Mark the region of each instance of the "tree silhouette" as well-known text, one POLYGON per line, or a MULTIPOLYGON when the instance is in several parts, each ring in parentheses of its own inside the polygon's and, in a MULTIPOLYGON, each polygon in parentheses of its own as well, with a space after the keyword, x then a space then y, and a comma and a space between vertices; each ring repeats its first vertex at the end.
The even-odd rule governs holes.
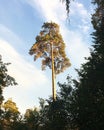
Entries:
POLYGON ((14 129, 16 125, 14 125, 18 122, 20 113, 17 106, 16 107, 16 103, 12 101, 11 97, 10 99, 9 99, 5 102, 4 103, 2 106, 4 110, 3 123, 4 130, 5 129, 14 129))
POLYGON ((10 85, 17 85, 17 84, 14 78, 9 75, 8 75, 7 71, 8 73, 7 66, 8 65, 11 63, 3 63, 1 54, 0 56, 0 107, 2 103, 4 99, 4 98, 2 94, 3 94, 3 90, 4 88, 9 86, 10 85))
POLYGON ((52 69, 52 84, 53 100, 57 99, 56 98, 55 89, 55 75, 60 73, 64 71, 65 69, 71 65, 69 60, 66 56, 65 51, 65 44, 60 33, 59 32, 59 26, 55 23, 51 22, 49 23, 47 22, 43 24, 42 29, 40 32, 40 34, 36 37, 36 41, 31 48, 29 52, 30 55, 34 55, 34 59, 35 61, 39 58, 43 58, 42 63, 42 70, 45 70, 47 66, 48 67, 51 69, 52 69))
POLYGON ((91 50, 90 55, 87 59, 86 57, 87 62, 83 64, 78 72, 79 77, 79 81, 75 82, 76 89, 73 94, 72 97, 70 108, 70 110, 72 114, 73 119, 72 122, 75 129, 76 125, 78 129, 81 130, 103 130, 104 128, 104 1, 102 0, 93 0, 93 2, 96 6, 95 12, 92 16, 92 23, 94 30, 92 34, 93 42, 93 50, 91 50))
POLYGON ((67 15, 68 17, 70 10, 70 4, 71 0, 59 0, 64 3, 65 3, 66 7, 67 15))
POLYGON ((4 114, 4 112, 2 108, 2 104, 4 99, 3 93, 3 89, 6 87, 10 86, 11 85, 17 85, 17 84, 14 78, 12 77, 8 74, 8 71, 7 66, 11 63, 3 63, 1 54, 0 57, 0 129, 2 129, 2 121, 4 114))

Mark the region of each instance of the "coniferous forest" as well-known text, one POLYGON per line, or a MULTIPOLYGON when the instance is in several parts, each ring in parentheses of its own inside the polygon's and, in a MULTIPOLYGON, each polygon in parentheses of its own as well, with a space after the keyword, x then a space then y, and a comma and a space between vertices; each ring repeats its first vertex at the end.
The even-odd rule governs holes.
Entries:
MULTIPOLYGON (((4 102, 5 98, 2 91, 11 85, 19 85, 14 78, 8 74, 8 66, 11 63, 4 63, 3 60, 2 54, 0 54, 0 130, 104 130, 104 0, 92 0, 91 4, 95 6, 94 14, 92 14, 91 21, 93 27, 93 31, 91 35, 92 39, 92 46, 90 52, 90 56, 85 58, 86 62, 82 64, 80 69, 76 69, 78 76, 78 80, 74 79, 68 74, 64 83, 58 82, 57 85, 60 88, 56 94, 55 99, 51 97, 46 99, 39 98, 39 102, 40 106, 39 108, 36 107, 32 109, 27 109, 24 115, 19 112, 18 107, 15 102, 13 102, 11 98, 4 102)), ((43 30, 36 39, 36 42, 30 50, 29 54, 35 54, 35 60, 41 56, 44 58, 42 62, 42 69, 48 66, 52 70, 51 61, 51 54, 50 56, 51 49, 51 43, 53 40, 52 34, 50 38, 47 32, 46 33, 47 28, 47 26, 50 27, 50 23, 46 23, 42 26, 46 28, 46 30, 43 30), (41 43, 44 43, 44 45, 41 46, 41 43), (49 42, 50 44, 45 44, 49 42), (49 50, 46 48, 50 48, 49 50)), ((55 43, 54 48, 54 52, 56 56, 55 60, 55 67, 54 67, 56 74, 62 72, 65 68, 70 66, 69 60, 66 56, 63 49, 64 45, 61 35, 57 34, 53 36, 55 37, 54 41, 55 43), (60 46, 58 44, 60 40, 60 46), (61 47, 61 52, 59 48, 59 47, 61 47), (64 64, 62 63, 64 59, 64 64)), ((66 9, 68 17, 70 18, 70 7, 71 1, 67 0, 63 0, 66 4, 66 9)), ((58 29, 57 23, 51 24, 56 28, 51 30, 54 35, 54 29, 57 33, 58 29)))

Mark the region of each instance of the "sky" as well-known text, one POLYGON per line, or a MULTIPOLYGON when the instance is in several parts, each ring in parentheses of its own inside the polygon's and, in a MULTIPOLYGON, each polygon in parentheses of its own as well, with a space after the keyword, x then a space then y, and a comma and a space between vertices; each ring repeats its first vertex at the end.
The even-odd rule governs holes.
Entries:
POLYGON ((53 1, 47 0, 8 0, 0 0, 0 54, 2 55, 2 59, 5 63, 9 62, 11 63, 8 67, 8 72, 11 76, 15 78, 15 79, 18 84, 17 86, 10 86, 4 89, 3 94, 6 102, 10 97, 16 103, 18 108, 20 112, 25 113, 25 110, 31 108, 39 106, 39 98, 43 98, 45 99, 49 98, 52 94, 51 85, 51 70, 47 69, 44 71, 41 70, 41 59, 34 62, 33 57, 29 55, 29 51, 31 47, 35 42, 35 38, 39 33, 44 22, 53 22, 57 23, 60 27, 60 32, 65 42, 66 48, 65 50, 68 58, 70 59, 71 65, 64 73, 59 74, 56 78, 56 86, 58 91, 57 81, 64 83, 67 75, 69 74, 73 78, 78 78, 75 68, 79 69, 80 67, 85 61, 84 57, 88 57, 90 53, 89 52, 89 48, 91 48, 92 40, 90 34, 92 33, 91 16, 93 9, 91 5, 90 0, 85 1, 81 0, 76 0, 71 2, 69 18, 68 20, 66 11, 65 4, 60 2, 60 0, 51 0, 53 1))

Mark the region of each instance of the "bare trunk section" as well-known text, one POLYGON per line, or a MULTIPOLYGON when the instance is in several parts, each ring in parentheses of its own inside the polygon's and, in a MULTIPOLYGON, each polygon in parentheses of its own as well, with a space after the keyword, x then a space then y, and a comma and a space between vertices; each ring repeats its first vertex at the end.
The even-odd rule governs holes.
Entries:
POLYGON ((52 66, 52 93, 53 101, 57 100, 56 99, 56 91, 55 80, 55 76, 54 65, 54 61, 53 48, 53 44, 51 44, 51 54, 52 66))

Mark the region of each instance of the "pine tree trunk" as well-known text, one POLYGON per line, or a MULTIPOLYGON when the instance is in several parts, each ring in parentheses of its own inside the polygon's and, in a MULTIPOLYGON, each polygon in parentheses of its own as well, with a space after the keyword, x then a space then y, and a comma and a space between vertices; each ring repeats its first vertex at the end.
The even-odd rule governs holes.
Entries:
POLYGON ((54 66, 54 62, 53 49, 53 44, 51 44, 51 54, 52 66, 52 91, 53 101, 57 100, 56 99, 56 92, 55 81, 55 77, 54 66))

